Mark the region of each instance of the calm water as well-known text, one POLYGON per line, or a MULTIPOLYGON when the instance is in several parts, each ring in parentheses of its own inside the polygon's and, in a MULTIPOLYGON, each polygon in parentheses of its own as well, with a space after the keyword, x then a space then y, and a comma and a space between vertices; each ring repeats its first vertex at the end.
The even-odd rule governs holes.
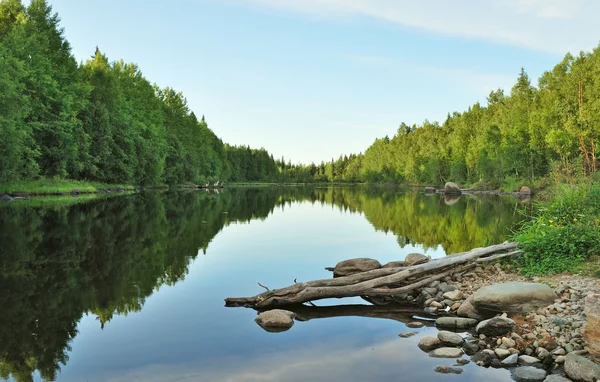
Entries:
MULTIPOLYGON (((461 376, 435 374, 432 369, 437 365, 452 364, 451 360, 433 360, 415 346, 421 337, 435 334, 435 328, 420 329, 417 336, 403 340, 396 335, 408 330, 401 321, 409 318, 402 314, 374 313, 388 318, 366 318, 359 315, 373 315, 372 307, 331 308, 304 312, 309 321, 299 322, 285 333, 267 333, 253 322, 256 312, 248 308, 224 308, 224 297, 247 296, 263 292, 257 281, 273 288, 311 279, 332 277, 324 268, 351 257, 372 257, 384 262, 401 259, 410 252, 423 251, 434 257, 503 241, 521 216, 521 206, 512 198, 485 198, 463 197, 458 200, 390 190, 355 189, 271 188, 267 189, 233 189, 218 193, 199 192, 147 193, 92 200, 64 199, 57 201, 38 200, 0 205, 0 379, 20 381, 308 381, 510 380, 510 372, 467 365, 461 376)), ((316 305, 355 304, 367 305, 362 299, 319 301, 316 305)))

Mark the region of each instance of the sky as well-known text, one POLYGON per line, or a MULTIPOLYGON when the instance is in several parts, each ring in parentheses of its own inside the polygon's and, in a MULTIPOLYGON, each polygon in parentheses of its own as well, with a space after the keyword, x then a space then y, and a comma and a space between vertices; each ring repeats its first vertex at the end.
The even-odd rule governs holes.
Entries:
POLYGON ((535 84, 542 73, 560 62, 567 52, 575 54, 593 49, 600 40, 600 25, 595 19, 600 12, 600 1, 587 0, 235 0, 48 0, 58 14, 78 61, 88 60, 97 47, 111 59, 137 63, 146 78, 162 87, 170 86, 184 93, 192 110, 198 115, 205 115, 210 128, 227 143, 266 149, 278 158, 282 156, 294 163, 320 162, 346 154, 362 152, 377 138, 394 135, 401 122, 443 121, 449 112, 466 110, 477 101, 484 103, 490 91, 501 88, 509 92, 523 66, 535 84))

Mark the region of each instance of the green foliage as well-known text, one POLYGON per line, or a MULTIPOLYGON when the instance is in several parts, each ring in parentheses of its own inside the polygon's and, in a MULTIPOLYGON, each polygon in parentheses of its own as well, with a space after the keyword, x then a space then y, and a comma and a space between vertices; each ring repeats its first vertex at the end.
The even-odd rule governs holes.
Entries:
POLYGON ((541 275, 573 271, 593 257, 597 257, 600 252, 600 192, 600 186, 594 185, 566 186, 559 187, 549 201, 540 202, 538 206, 538 216, 530 222, 524 225, 514 238, 519 243, 524 254, 518 261, 523 273, 530 275, 541 275))

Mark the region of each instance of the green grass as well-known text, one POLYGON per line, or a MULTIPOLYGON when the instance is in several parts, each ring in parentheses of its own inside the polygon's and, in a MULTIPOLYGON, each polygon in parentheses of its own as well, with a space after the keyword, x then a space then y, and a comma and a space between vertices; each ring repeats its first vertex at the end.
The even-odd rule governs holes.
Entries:
POLYGON ((114 184, 109 185, 101 183, 93 182, 79 181, 64 179, 43 178, 35 180, 19 181, 6 184, 0 184, 0 194, 8 194, 16 192, 25 192, 30 194, 49 195, 64 193, 71 193, 75 188, 82 193, 92 193, 98 190, 110 188, 111 189, 119 188, 120 189, 130 190, 135 187, 130 185, 114 184))

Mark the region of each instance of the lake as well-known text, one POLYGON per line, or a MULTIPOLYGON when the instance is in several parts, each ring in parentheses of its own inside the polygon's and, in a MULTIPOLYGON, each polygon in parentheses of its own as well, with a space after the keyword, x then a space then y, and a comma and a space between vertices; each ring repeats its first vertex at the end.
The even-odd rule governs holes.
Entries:
POLYGON ((435 257, 502 242, 523 217, 524 205, 513 197, 471 196, 449 199, 390 188, 350 188, 273 187, 267 188, 236 188, 214 191, 147 192, 117 196, 39 199, 0 205, 0 379, 15 381, 243 381, 401 381, 424 380, 499 381, 510 380, 510 372, 467 365, 462 375, 439 375, 432 370, 437 365, 452 365, 452 360, 432 359, 416 347, 421 337, 437 333, 434 327, 419 328, 417 336, 399 339, 398 334, 407 331, 404 314, 367 317, 373 307, 360 298, 315 302, 318 306, 353 305, 345 308, 307 309, 308 321, 296 322, 293 328, 283 333, 267 333, 254 322, 257 312, 244 308, 224 308, 224 298, 256 295, 264 291, 257 282, 276 289, 300 281, 332 277, 324 268, 353 257, 372 257, 383 263, 404 258, 408 253, 419 252, 435 257))

